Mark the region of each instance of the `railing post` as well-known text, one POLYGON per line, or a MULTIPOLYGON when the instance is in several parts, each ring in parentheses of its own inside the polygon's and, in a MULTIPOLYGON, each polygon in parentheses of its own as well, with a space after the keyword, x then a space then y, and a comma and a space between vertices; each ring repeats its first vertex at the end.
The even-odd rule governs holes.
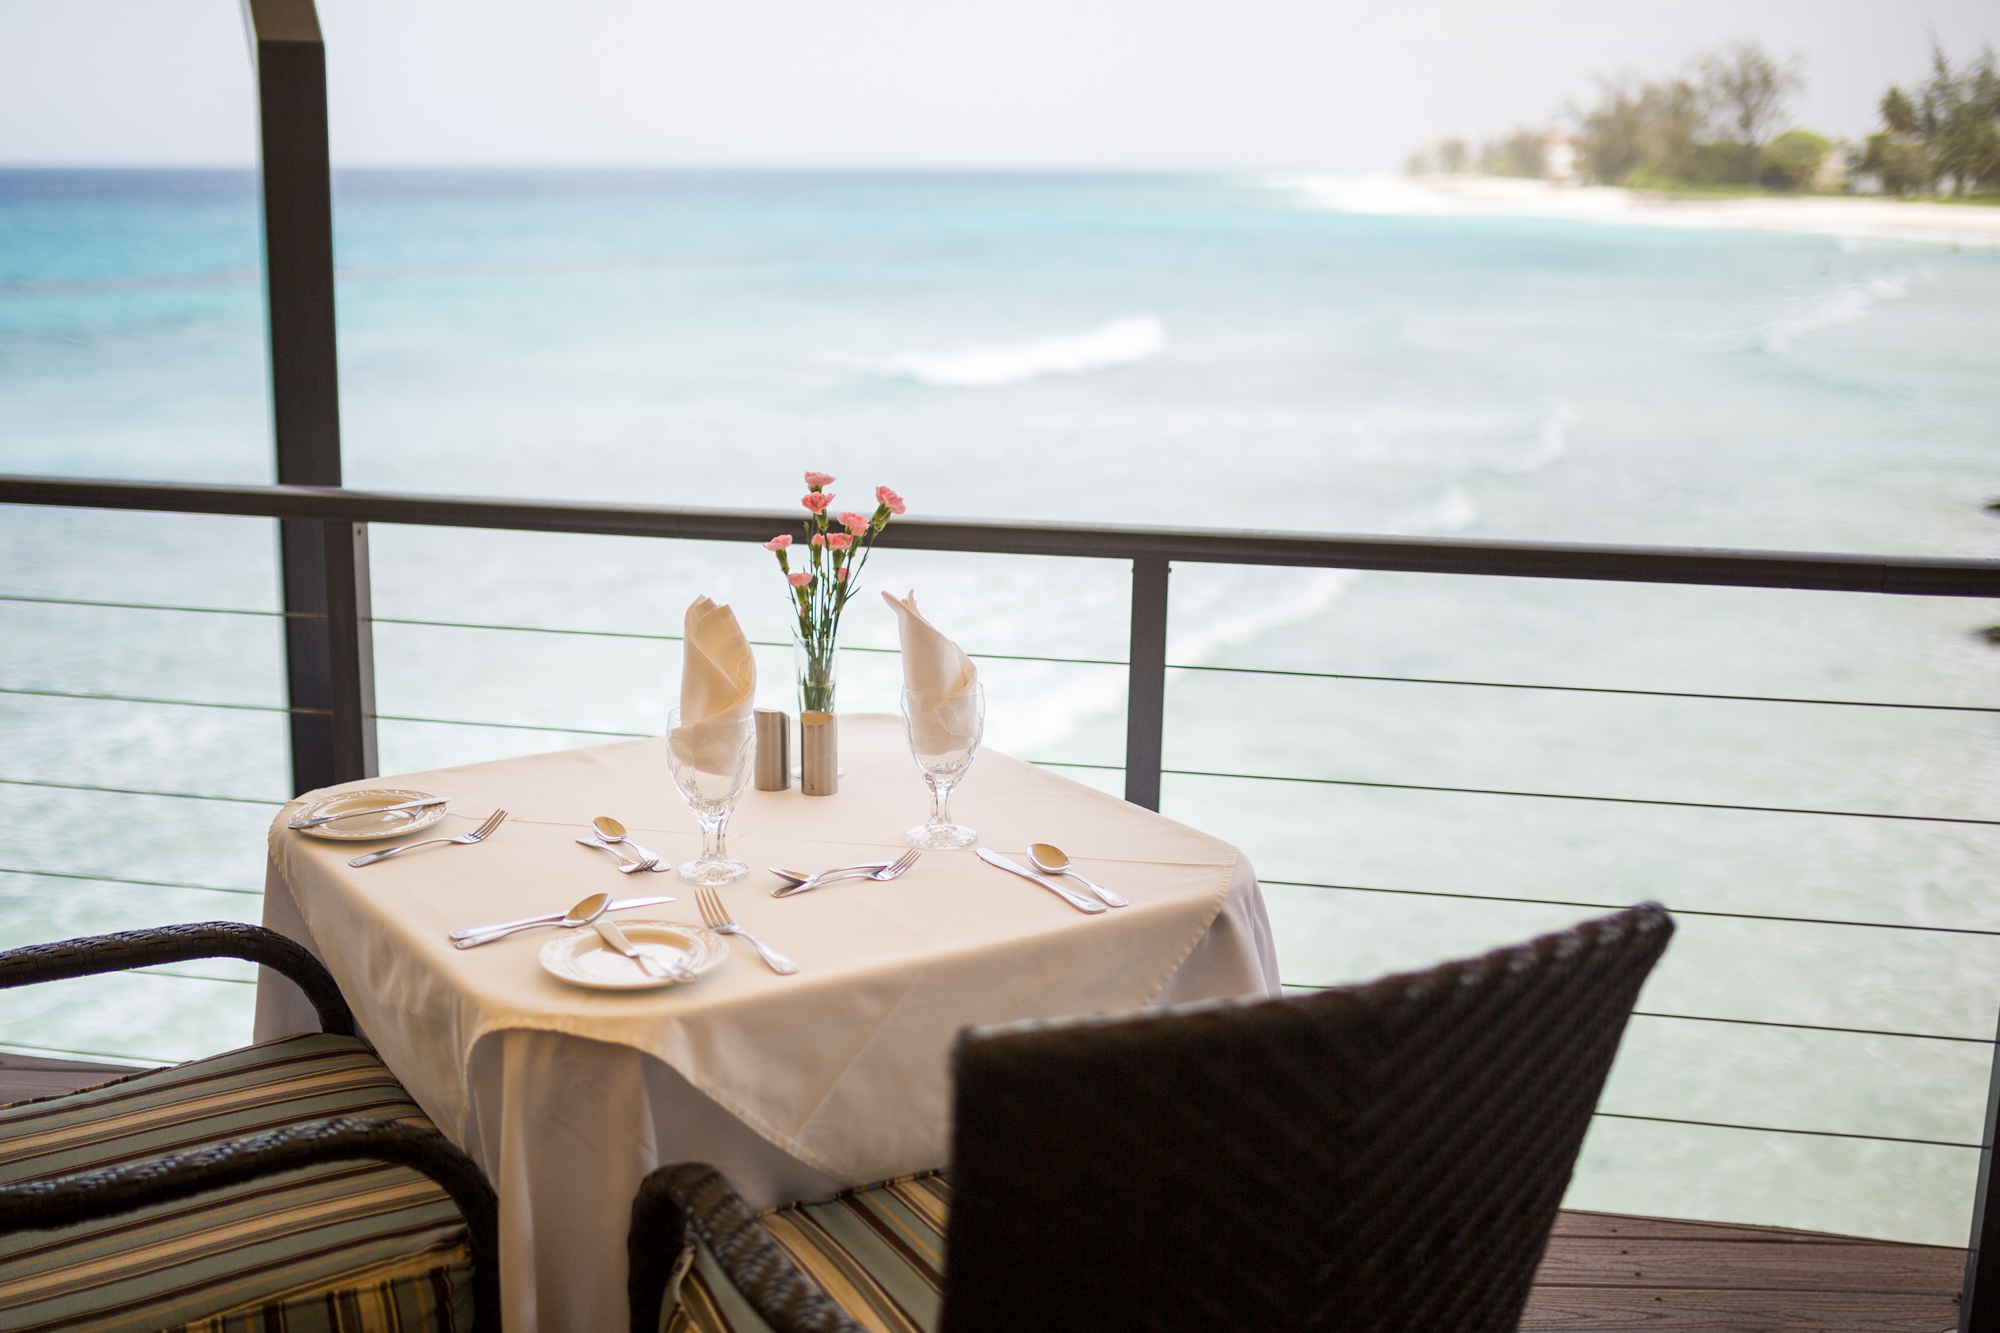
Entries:
POLYGON ((1144 555, 1134 558, 1130 632, 1125 800, 1156 811, 1160 803, 1164 707, 1165 661, 1167 639, 1169 562, 1164 555, 1144 555))
MULTIPOLYGON (((245 0, 258 82, 268 327, 278 483, 337 487, 342 485, 335 322, 332 224, 324 46, 312 0, 245 0)), ((287 519, 281 523, 280 549, 285 610, 293 777, 296 792, 371 776, 376 773, 368 559, 364 524, 287 519)))
POLYGON ((1958 1333, 2000 1333, 2000 1197, 1990 1190, 1996 1143, 1996 1118, 2000 1118, 2000 1043, 1996 1043, 1990 1075, 1964 1277, 1960 1300, 1958 1333), (1981 1253, 1986 1237, 1993 1237, 1995 1253, 1987 1264, 1981 1265, 1981 1253))

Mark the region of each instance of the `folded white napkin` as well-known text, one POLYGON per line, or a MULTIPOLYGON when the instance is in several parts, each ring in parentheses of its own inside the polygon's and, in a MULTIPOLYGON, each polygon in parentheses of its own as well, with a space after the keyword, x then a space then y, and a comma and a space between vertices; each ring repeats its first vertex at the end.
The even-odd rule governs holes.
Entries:
POLYGON ((669 740, 679 756, 704 772, 729 773, 736 767, 743 736, 754 709, 756 669, 752 651, 731 609, 700 596, 690 605, 684 620, 684 663, 681 689, 680 724, 669 740))
POLYGON ((900 599, 885 591, 882 598, 897 612, 906 689, 923 697, 922 705, 912 710, 913 742, 921 753, 940 754, 963 748, 977 739, 978 717, 974 687, 977 681, 977 669, 958 645, 938 631, 917 609, 913 593, 900 599))

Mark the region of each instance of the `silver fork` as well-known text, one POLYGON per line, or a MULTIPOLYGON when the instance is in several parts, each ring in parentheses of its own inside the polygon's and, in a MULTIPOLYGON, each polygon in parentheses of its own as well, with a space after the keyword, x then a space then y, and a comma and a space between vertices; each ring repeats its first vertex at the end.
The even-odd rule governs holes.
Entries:
POLYGON ((918 850, 912 849, 881 868, 869 871, 859 867, 828 871, 770 891, 773 897, 787 897, 819 887, 825 884, 853 878, 867 878, 879 881, 893 880, 908 871, 920 857, 918 850))
POLYGON ((787 975, 797 973, 800 969, 798 964, 761 941, 731 919, 719 896, 712 888, 698 887, 695 891, 697 906, 705 923, 719 933, 727 935, 740 935, 753 946, 774 972, 787 975))
POLYGON ((445 843, 472 844, 485 840, 507 817, 507 811, 497 810, 475 830, 467 834, 451 837, 428 839, 395 847, 354 858, 347 863, 353 867, 361 867, 421 847, 445 843))

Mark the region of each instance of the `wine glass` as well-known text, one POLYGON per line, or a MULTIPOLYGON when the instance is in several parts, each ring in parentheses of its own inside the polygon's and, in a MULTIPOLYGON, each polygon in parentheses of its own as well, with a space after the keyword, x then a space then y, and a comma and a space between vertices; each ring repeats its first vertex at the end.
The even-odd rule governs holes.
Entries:
POLYGON ((958 849, 972 844, 977 838, 976 830, 951 822, 948 809, 949 796, 974 761, 983 733, 984 702, 982 685, 976 683, 952 697, 905 689, 902 693, 902 707, 910 749, 931 791, 931 815, 927 822, 906 831, 906 841, 913 847, 934 850, 958 849))
POLYGON ((725 829, 733 804, 749 781, 754 761, 755 734, 752 716, 716 718, 684 727, 679 708, 669 712, 666 740, 673 783, 694 813, 703 835, 701 855, 677 868, 679 879, 692 884, 716 886, 732 883, 749 876, 749 866, 727 856, 725 829))

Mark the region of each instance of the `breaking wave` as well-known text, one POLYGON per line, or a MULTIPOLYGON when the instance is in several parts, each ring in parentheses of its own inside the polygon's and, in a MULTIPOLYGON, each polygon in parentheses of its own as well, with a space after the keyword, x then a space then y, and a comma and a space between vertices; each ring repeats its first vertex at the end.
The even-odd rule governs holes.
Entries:
POLYGON ((1842 286, 1810 303, 1793 315, 1770 322, 1759 331, 1759 344, 1770 353, 1788 353, 1800 336, 1865 317, 1875 302, 1907 296, 1917 272, 1897 271, 1842 286))
POLYGON ((1091 329, 1020 342, 848 361, 858 368, 935 387, 964 388, 1002 387, 1054 376, 1072 376, 1145 362, 1167 347, 1166 325, 1150 315, 1116 319, 1091 329))

